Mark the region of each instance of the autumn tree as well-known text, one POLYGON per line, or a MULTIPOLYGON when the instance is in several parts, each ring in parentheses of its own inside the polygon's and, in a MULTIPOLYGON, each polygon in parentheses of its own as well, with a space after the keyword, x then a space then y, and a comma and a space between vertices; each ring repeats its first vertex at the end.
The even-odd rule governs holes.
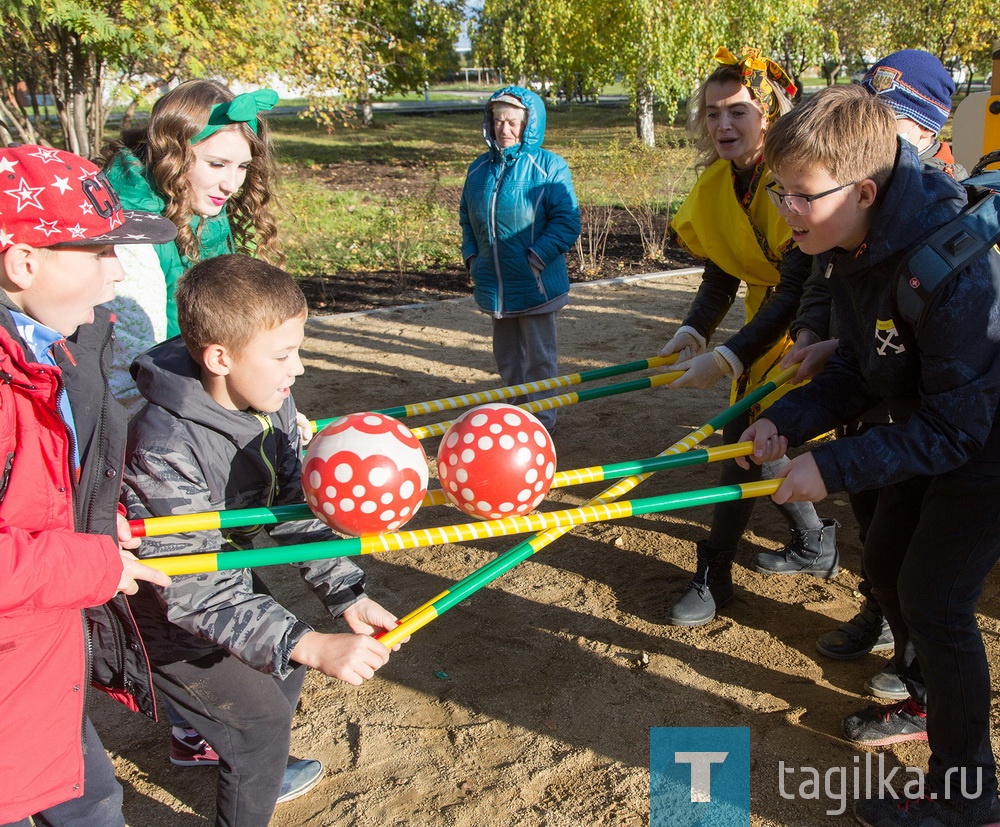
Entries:
POLYGON ((112 97, 129 102, 121 124, 123 129, 127 128, 137 105, 155 90, 189 78, 210 77, 255 84, 264 84, 270 76, 279 73, 291 58, 295 37, 284 0, 187 0, 167 3, 161 14, 145 23, 148 29, 143 38, 145 47, 121 56, 115 76, 108 81, 115 85, 112 97), (253 21, 252 36, 247 27, 247 20, 253 21))
POLYGON ((512 77, 547 79, 582 76, 597 87, 621 78, 628 92, 636 117, 636 135, 645 146, 654 147, 653 104, 658 99, 668 119, 676 112, 679 101, 688 95, 707 66, 711 54, 708 43, 713 42, 725 19, 718 4, 708 0, 629 0, 616 4, 612 15, 603 0, 520 0, 486 0, 475 22, 472 39, 476 50, 512 77))
POLYGON ((0 114, 4 139, 51 143, 58 132, 62 132, 67 150, 86 156, 95 154, 101 139, 105 117, 105 104, 102 93, 103 76, 108 65, 135 47, 140 38, 131 27, 137 23, 140 3, 129 0, 118 2, 90 2, 80 0, 0 0, 0 11, 5 37, 4 49, 0 51, 0 114), (55 122, 50 119, 54 109, 55 122))
POLYGON ((185 77, 210 75, 261 82, 290 52, 287 39, 289 29, 281 0, 99 0, 0 0, 0 13, 5 35, 4 49, 0 51, 0 138, 51 144, 60 141, 67 149, 84 156, 95 156, 103 142, 109 82, 132 88, 134 99, 152 87, 185 77), (248 38, 245 23, 248 16, 255 21, 254 36, 248 38))
POLYGON ((309 103, 309 114, 328 124, 353 118, 356 106, 360 108, 362 124, 370 124, 372 119, 371 101, 388 91, 418 91, 440 68, 458 61, 453 48, 462 18, 462 0, 304 0, 288 3, 289 16, 296 21, 296 42, 293 59, 283 74, 306 92, 309 103))
POLYGON ((995 2, 984 0, 965 0, 960 4, 935 0, 922 0, 915 5, 904 6, 899 0, 894 0, 897 6, 890 18, 890 36, 895 48, 921 48, 934 54, 947 65, 954 61, 965 67, 983 69, 991 63, 991 46, 1000 35, 1000 23, 997 18, 995 2))

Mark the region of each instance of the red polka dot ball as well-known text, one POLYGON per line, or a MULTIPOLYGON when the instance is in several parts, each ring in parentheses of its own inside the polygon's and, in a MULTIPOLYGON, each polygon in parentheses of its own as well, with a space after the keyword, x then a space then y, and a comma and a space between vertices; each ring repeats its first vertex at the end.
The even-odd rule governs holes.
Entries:
POLYGON ((556 457, 553 442, 548 432, 535 416, 517 407, 502 403, 491 403, 471 409, 453 423, 442 438, 437 455, 437 469, 442 488, 449 500, 464 512, 487 520, 529 513, 544 499, 549 490, 555 473, 556 457))
POLYGON ((355 413, 338 419, 317 433, 310 442, 303 461, 302 484, 307 502, 316 517, 340 533, 356 536, 397 530, 415 515, 426 493, 428 480, 428 466, 425 453, 420 443, 408 428, 396 419, 376 413, 355 413))

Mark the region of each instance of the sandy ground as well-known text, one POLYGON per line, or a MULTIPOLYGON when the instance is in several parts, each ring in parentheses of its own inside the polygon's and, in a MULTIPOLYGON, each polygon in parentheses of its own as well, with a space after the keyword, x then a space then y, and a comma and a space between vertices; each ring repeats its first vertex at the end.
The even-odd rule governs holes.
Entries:
MULTIPOLYGON (((839 519, 842 572, 831 582, 800 576, 769 578, 746 568, 753 551, 781 547, 787 535, 776 509, 765 501, 756 508, 736 572, 738 599, 708 626, 689 630, 664 625, 666 607, 688 582, 693 566, 693 541, 705 534, 711 511, 705 507, 578 528, 421 630, 361 689, 312 673, 308 677, 292 735, 295 755, 323 760, 326 778, 309 795, 279 806, 272 823, 278 827, 309 825, 488 827, 583 825, 625 827, 649 823, 649 728, 667 726, 749 726, 751 733, 753 824, 804 827, 829 823, 838 801, 782 797, 777 764, 851 768, 864 757, 839 737, 841 717, 865 704, 863 681, 885 663, 879 654, 844 663, 826 660, 813 649, 817 636, 855 613, 859 546, 846 497, 834 495, 820 506, 820 515, 839 519)), ((294 389, 300 409, 314 417, 381 408, 496 387, 487 320, 465 299, 388 312, 312 320, 304 348, 307 372, 294 389)), ((699 279, 690 275, 615 284, 578 285, 560 320, 562 368, 567 373, 653 356, 686 311, 699 279)), ((561 470, 654 456, 726 407, 727 388, 710 391, 645 390, 564 408, 555 440, 561 470)), ((213 823, 215 770, 173 768, 167 761, 168 730, 101 698, 93 714, 125 786, 125 812, 132 827, 192 827, 213 823)), ((402 616, 518 542, 510 538, 365 557, 372 596, 402 616)), ((337 628, 290 568, 267 569, 265 577, 288 607, 323 631, 337 628)), ((698 466, 655 475, 634 491, 638 497, 714 486, 718 470, 698 466)), ((1000 626, 997 582, 991 579, 979 609, 988 648, 994 653, 1000 626)), ((905 744, 886 752, 887 765, 926 767, 926 744, 905 744)), ((598 484, 554 490, 545 506, 581 503, 604 488, 598 484)), ((423 510, 408 527, 464 522, 453 509, 423 510)), ((727 329, 741 323, 734 310, 727 329)), ((437 439, 424 444, 433 457, 437 439)))

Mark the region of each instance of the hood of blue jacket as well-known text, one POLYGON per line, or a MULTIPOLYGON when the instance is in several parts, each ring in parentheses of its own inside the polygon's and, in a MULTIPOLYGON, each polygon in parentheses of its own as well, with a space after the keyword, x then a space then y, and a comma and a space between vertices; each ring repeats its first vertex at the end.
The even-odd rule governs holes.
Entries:
POLYGON ((483 128, 484 140, 493 155, 498 156, 502 153, 507 158, 515 157, 523 152, 534 152, 541 148, 544 140, 546 121, 546 112, 544 103, 541 97, 533 91, 517 86, 505 86, 494 93, 487 103, 484 111, 483 128), (527 107, 528 116, 520 144, 501 150, 494 141, 490 113, 491 103, 502 95, 510 95, 517 98, 527 107))

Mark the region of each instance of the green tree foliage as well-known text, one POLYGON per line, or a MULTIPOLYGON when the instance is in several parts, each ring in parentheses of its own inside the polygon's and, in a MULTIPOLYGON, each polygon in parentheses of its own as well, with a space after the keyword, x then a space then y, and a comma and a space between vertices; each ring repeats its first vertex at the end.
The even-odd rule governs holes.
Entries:
POLYGON ((0 139, 60 144, 84 156, 94 156, 102 145, 109 85, 125 90, 134 103, 153 89, 183 78, 210 76, 261 84, 274 74, 308 88, 316 115, 367 103, 385 91, 419 89, 441 67, 455 60, 453 46, 462 16, 460 0, 179 0, 0 0, 0 17, 5 37, 0 56, 0 139))
POLYGON ((513 78, 528 82, 553 80, 565 87, 599 87, 620 77, 629 92, 637 116, 637 136, 647 146, 653 146, 652 115, 654 97, 659 101, 669 119, 676 113, 678 102, 689 94, 708 64, 706 42, 714 40, 726 17, 717 3, 707 0, 628 0, 615 4, 613 15, 604 0, 486 0, 475 22, 472 38, 477 53, 513 78))
POLYGON ((297 41, 293 60, 282 74, 307 92, 310 114, 328 124, 352 119, 359 105, 363 124, 371 123, 371 101, 386 92, 419 90, 444 66, 457 63, 453 45, 457 38, 462 15, 461 0, 333 0, 289 2, 289 16, 297 22, 297 41))
POLYGON ((210 75, 259 82, 290 54, 289 29, 281 0, 114 0, 0 0, 0 16, 5 30, 5 47, 0 54, 0 128, 7 133, 1 137, 49 144, 61 141, 66 148, 85 156, 95 155, 103 142, 108 80, 129 88, 134 98, 157 86, 186 77, 210 75), (247 37, 246 19, 255 21, 253 36, 247 37))
POLYGON ((4 49, 0 51, 0 126, 5 140, 15 137, 21 140, 51 142, 56 132, 61 130, 67 148, 82 155, 93 155, 102 135, 105 112, 102 96, 102 77, 107 65, 136 49, 142 37, 131 25, 137 20, 140 4, 134 0, 115 2, 88 2, 84 0, 0 0, 0 12, 5 36, 4 49), (56 123, 48 118, 53 109, 56 123))

